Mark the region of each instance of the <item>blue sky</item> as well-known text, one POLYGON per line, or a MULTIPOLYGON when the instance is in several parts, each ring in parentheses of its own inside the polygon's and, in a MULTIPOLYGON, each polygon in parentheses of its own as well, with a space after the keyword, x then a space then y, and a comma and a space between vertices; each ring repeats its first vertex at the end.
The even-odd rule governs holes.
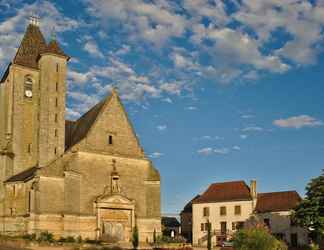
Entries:
POLYGON ((244 179, 247 183, 252 179, 257 179, 259 192, 287 190, 295 189, 303 196, 305 186, 309 179, 319 175, 324 166, 324 42, 324 1, 282 0, 230 0, 226 1, 198 0, 136 0, 22 1, 0 0, 0 65, 2 73, 13 56, 32 13, 40 15, 40 27, 48 40, 54 27, 62 47, 71 57, 68 76, 68 101, 67 118, 76 119, 101 99, 115 86, 121 96, 146 153, 160 171, 162 178, 162 213, 179 213, 187 201, 207 188, 210 183, 244 179))

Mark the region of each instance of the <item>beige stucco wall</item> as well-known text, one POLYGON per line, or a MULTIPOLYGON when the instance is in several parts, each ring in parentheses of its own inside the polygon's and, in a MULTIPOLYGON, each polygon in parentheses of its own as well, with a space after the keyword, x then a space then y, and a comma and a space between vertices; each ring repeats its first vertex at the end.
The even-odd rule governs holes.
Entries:
MULTIPOLYGON (((193 244, 197 245, 200 238, 204 237, 207 233, 207 231, 201 231, 201 223, 205 223, 210 222, 212 226, 212 230, 221 230, 221 222, 226 222, 228 230, 232 231, 232 222, 244 222, 252 213, 253 209, 253 205, 252 201, 236 201, 234 202, 227 202, 207 203, 203 203, 193 204, 193 244), (208 218, 203 216, 203 211, 204 207, 209 207, 210 214, 208 218), (241 215, 235 215, 234 210, 237 205, 241 205, 241 215), (227 212, 225 216, 220 216, 220 207, 226 206, 227 212)), ((216 244, 216 237, 212 237, 213 244, 216 244)), ((206 240, 203 245, 207 244, 206 240)))
POLYGON ((291 212, 287 211, 284 211, 280 212, 275 212, 259 214, 257 216, 263 220, 268 218, 270 222, 270 229, 273 234, 283 234, 284 236, 284 240, 290 244, 291 242, 291 234, 297 234, 298 236, 298 244, 301 245, 306 245, 308 242, 308 234, 306 230, 300 227, 292 226, 291 224, 291 220, 290 218, 291 212))

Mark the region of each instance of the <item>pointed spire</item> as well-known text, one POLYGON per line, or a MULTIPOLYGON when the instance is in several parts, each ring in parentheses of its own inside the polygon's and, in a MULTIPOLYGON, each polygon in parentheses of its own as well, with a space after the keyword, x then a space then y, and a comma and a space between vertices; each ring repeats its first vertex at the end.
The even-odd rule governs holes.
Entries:
POLYGON ((60 47, 56 38, 56 34, 54 26, 51 31, 51 40, 48 45, 44 53, 49 53, 58 55, 66 57, 69 61, 69 55, 68 57, 60 47))
POLYGON ((26 30, 23 38, 13 61, 16 64, 22 65, 28 67, 34 68, 38 68, 38 64, 37 61, 39 54, 43 52, 45 50, 46 46, 46 42, 38 26, 39 22, 39 18, 33 15, 30 19, 30 23, 27 28, 26 30))
POLYGON ((111 94, 111 95, 116 96, 118 96, 118 92, 116 87, 112 87, 111 94))
POLYGON ((56 31, 54 26, 51 31, 51 41, 56 40, 56 31))

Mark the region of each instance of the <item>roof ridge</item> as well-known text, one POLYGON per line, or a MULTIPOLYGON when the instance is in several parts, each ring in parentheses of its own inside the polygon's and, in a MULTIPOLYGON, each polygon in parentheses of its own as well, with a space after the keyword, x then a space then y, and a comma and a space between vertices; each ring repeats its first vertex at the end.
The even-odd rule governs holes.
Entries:
POLYGON ((238 183, 245 183, 245 184, 247 183, 243 180, 239 180, 235 181, 230 181, 220 182, 216 182, 209 185, 219 184, 223 184, 238 183))
POLYGON ((261 195, 262 194, 273 194, 288 193, 297 193, 297 194, 299 193, 295 190, 288 190, 284 191, 280 191, 268 192, 257 193, 261 195))
POLYGON ((110 97, 106 97, 106 98, 100 101, 92 107, 77 120, 73 122, 73 127, 72 132, 70 145, 67 145, 66 149, 67 149, 80 142, 88 133, 93 125, 99 114, 101 109, 103 108, 104 104, 110 97), (90 117, 88 125, 84 122, 82 121, 87 121, 85 120, 90 117), (78 137, 76 135, 79 133, 78 137), (90 115, 93 114, 93 116, 90 115))

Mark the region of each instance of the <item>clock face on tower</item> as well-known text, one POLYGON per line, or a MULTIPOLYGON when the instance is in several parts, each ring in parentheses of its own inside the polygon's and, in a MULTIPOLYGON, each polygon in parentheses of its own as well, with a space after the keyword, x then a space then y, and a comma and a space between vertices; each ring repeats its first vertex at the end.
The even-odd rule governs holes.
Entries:
POLYGON ((33 97, 31 96, 33 95, 31 90, 25 90, 25 96, 29 98, 33 97))

